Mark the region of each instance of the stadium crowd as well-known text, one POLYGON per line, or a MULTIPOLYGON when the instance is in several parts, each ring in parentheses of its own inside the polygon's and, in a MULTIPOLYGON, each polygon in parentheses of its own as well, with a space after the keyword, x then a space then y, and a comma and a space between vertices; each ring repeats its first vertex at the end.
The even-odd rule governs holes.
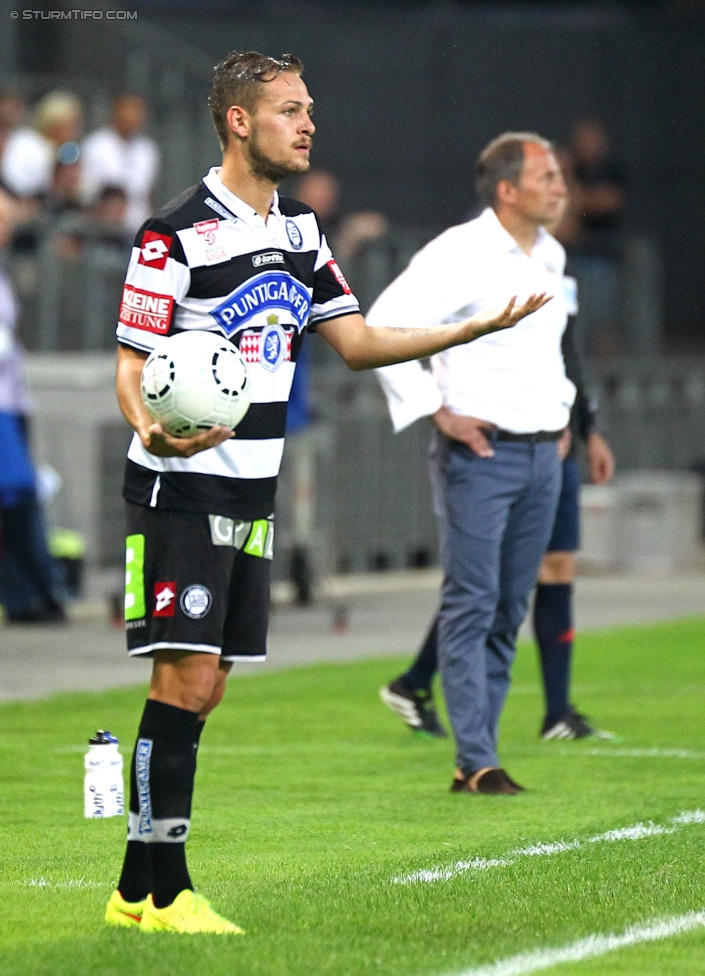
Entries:
POLYGON ((0 186, 15 199, 21 217, 12 246, 21 252, 37 247, 38 225, 51 220, 56 231, 54 243, 60 255, 79 255, 90 239, 127 250, 136 230, 154 207, 154 193, 160 170, 160 151, 156 141, 144 131, 149 119, 149 104, 141 94, 125 91, 117 93, 112 100, 110 118, 98 128, 84 132, 86 112, 81 100, 71 91, 52 90, 31 106, 21 92, 14 89, 0 91, 0 186))

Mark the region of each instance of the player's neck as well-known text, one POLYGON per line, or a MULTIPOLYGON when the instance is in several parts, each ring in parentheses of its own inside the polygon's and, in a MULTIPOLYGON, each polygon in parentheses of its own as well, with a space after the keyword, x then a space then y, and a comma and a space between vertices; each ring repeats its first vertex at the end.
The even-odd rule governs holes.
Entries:
POLYGON ((223 185, 231 192, 244 202, 253 208, 265 221, 270 213, 276 185, 269 181, 255 176, 245 166, 242 160, 225 155, 218 174, 223 185))

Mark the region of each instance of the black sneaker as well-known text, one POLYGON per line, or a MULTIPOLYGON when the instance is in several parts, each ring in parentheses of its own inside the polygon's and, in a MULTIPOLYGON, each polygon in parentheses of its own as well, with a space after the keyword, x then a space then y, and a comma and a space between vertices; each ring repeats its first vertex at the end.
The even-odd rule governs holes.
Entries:
POLYGON ((433 702, 432 693, 428 690, 422 689, 410 690, 403 682, 401 678, 397 678, 390 685, 380 688, 380 696, 383 702, 403 720, 412 730, 429 735, 433 737, 448 738, 448 733, 439 721, 433 702))
POLYGON ((598 729, 590 724, 586 716, 578 712, 571 706, 565 716, 556 722, 544 722, 541 732, 541 737, 545 740, 571 740, 592 737, 608 740, 615 738, 614 733, 598 729))

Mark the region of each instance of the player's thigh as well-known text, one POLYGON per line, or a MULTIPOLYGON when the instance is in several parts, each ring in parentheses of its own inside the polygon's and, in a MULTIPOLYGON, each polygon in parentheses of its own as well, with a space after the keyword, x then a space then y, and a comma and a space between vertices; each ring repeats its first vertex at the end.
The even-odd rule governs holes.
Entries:
POLYGON ((127 559, 125 612, 128 648, 131 655, 152 654, 163 649, 220 655, 223 641, 223 629, 228 610, 230 580, 237 551, 231 547, 213 545, 208 514, 203 513, 166 511, 127 504, 127 559))

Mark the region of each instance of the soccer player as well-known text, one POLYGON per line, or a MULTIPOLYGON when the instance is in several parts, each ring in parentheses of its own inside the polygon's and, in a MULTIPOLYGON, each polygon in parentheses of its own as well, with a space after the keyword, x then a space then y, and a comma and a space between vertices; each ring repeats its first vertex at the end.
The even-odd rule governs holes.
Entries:
POLYGON ((121 410, 135 431, 128 453, 123 493, 127 504, 126 632, 129 653, 153 658, 152 677, 132 758, 127 846, 120 881, 106 908, 106 923, 155 931, 240 934, 242 929, 217 914, 193 887, 184 852, 190 821, 197 747, 205 721, 223 697, 227 675, 234 661, 265 659, 275 490, 283 447, 287 405, 296 363, 306 332, 317 331, 354 371, 423 357, 511 325, 543 307, 552 295, 542 288, 519 303, 503 291, 498 307, 434 328, 369 328, 335 260, 311 208, 277 195, 279 182, 308 170, 314 130, 313 103, 301 76, 303 64, 290 54, 278 60, 253 52, 232 52, 216 67, 208 101, 222 148, 222 163, 143 225, 137 235, 127 273, 118 325, 117 394, 121 410), (149 418, 140 396, 140 375, 145 359, 160 337, 191 329, 209 330, 229 338, 247 356, 251 377, 252 405, 236 433, 218 426, 191 438, 175 439, 149 418))

